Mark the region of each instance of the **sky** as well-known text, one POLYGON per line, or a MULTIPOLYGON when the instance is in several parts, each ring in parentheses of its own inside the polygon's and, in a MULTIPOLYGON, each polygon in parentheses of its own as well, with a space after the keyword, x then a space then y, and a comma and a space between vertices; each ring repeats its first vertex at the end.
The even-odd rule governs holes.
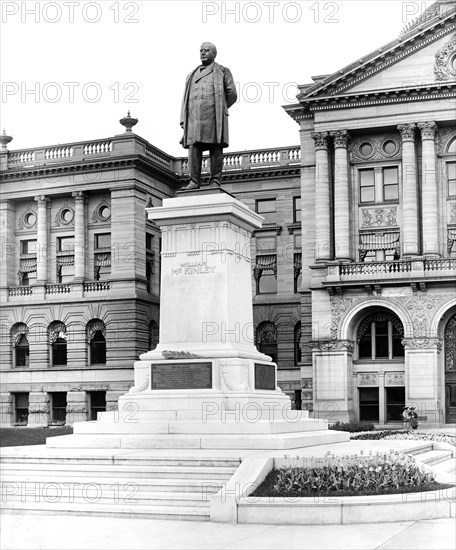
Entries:
POLYGON ((0 127, 13 137, 10 150, 108 138, 125 131, 118 121, 130 111, 139 121, 134 131, 157 147, 174 156, 186 156, 186 151, 178 144, 182 134, 179 125, 180 108, 186 75, 199 65, 199 50, 202 42, 211 40, 218 48, 217 62, 231 69, 238 91, 238 100, 230 110, 230 152, 299 144, 298 125, 282 110, 282 105, 295 103, 296 85, 312 82, 311 76, 333 73, 398 37, 402 28, 426 9, 432 1, 372 0, 249 1, 233 2, 163 0, 41 1, 26 2, 1 0, 0 66, 1 70, 0 127))

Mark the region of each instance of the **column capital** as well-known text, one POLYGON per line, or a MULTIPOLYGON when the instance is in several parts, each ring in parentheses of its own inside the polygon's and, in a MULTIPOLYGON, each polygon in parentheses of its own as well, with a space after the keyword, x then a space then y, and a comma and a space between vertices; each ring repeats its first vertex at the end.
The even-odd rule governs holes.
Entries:
POLYGON ((72 196, 74 197, 76 203, 78 202, 85 203, 86 201, 87 196, 84 192, 80 191, 75 191, 77 192, 72 192, 72 196))
POLYGON ((401 134, 402 141, 412 141, 412 143, 415 139, 415 135, 416 123, 408 123, 406 124, 402 124, 397 126, 398 129, 401 134))
POLYGON ((422 140, 428 139, 433 140, 435 139, 435 133, 437 129, 437 125, 435 122, 431 121, 431 122, 418 123, 418 125, 417 125, 421 132, 421 136, 422 140))
POLYGON ((44 195, 34 196, 34 202, 35 200, 38 204, 38 206, 50 207, 51 205, 51 199, 50 199, 44 195))
POLYGON ((330 134, 334 139, 334 147, 337 148, 347 148, 348 143, 350 136, 347 130, 340 130, 332 132, 330 134))
POLYGON ((328 132, 312 132, 311 134, 312 140, 313 138, 315 142, 315 146, 316 150, 327 150, 328 148, 328 139, 329 135, 328 132))

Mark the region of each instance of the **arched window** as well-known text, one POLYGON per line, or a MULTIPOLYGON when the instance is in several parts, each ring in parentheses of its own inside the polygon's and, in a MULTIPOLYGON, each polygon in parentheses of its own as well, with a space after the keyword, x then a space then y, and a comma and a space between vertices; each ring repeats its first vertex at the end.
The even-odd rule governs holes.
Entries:
POLYGON ((256 340, 257 346, 259 351, 271 357, 273 362, 277 362, 277 328, 275 324, 269 321, 266 321, 259 324, 256 331, 256 340))
POLYGON ((29 367, 29 353, 28 328, 26 324, 22 323, 16 323, 11 330, 11 337, 13 356, 13 367, 29 367))
POLYGON ((152 320, 149 325, 149 351, 155 349, 159 342, 159 329, 158 325, 156 321, 152 320))
POLYGON ((51 353, 51 366, 67 366, 67 330, 65 324, 60 321, 54 321, 49 326, 49 341, 51 353))
POLYGON ((92 319, 87 326, 87 338, 89 349, 89 365, 106 364, 106 327, 103 321, 99 319, 92 319))
POLYGON ((404 349, 402 344, 403 332, 403 327, 401 322, 397 316, 391 313, 378 312, 367 316, 360 324, 357 335, 358 353, 359 359, 383 360, 389 360, 404 357, 404 349))
POLYGON ((296 365, 301 362, 302 358, 301 347, 301 322, 299 322, 295 325, 294 330, 294 359, 295 365, 296 365))

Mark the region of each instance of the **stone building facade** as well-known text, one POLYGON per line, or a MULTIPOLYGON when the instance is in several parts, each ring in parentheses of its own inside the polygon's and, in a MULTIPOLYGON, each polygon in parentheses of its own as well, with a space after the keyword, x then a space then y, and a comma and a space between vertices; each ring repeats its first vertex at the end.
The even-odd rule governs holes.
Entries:
MULTIPOLYGON (((140 354, 154 347, 158 340, 159 320, 160 231, 146 216, 145 206, 159 206, 164 198, 174 196, 188 174, 187 159, 171 157, 129 130, 134 119, 128 117, 122 121, 128 131, 111 138, 84 143, 73 143, 21 151, 8 151, 9 136, 1 136, 1 220, 2 261, 0 265, 2 311, 0 353, 2 385, 0 395, 2 425, 58 425, 96 417, 97 412, 116 407, 118 396, 128 391, 133 382, 133 364, 140 354)), ((223 327, 225 331, 248 330, 256 335, 259 346, 273 353, 279 364, 279 379, 292 398, 300 397, 300 372, 294 339, 299 337, 300 298, 294 270, 300 251, 298 208, 300 151, 297 147, 235 153, 225 156, 225 188, 259 211, 266 207, 268 219, 264 229, 252 238, 254 302, 256 327, 223 327)))
POLYGON ((285 108, 299 124, 303 159, 301 177, 303 253, 303 312, 310 303, 311 325, 303 319, 303 333, 313 360, 303 367, 303 373, 312 368, 315 414, 334 420, 365 420, 380 424, 398 421, 404 404, 415 405, 423 422, 440 424, 456 421, 455 329, 456 325, 456 182, 456 101, 456 59, 455 8, 453 3, 441 1, 434 4, 397 39, 334 74, 315 78, 312 84, 301 86, 297 104, 285 108))
MULTIPOLYGON (((227 153, 224 157, 223 187, 265 218, 264 227, 253 235, 251 245, 255 344, 278 363, 278 384, 301 407, 330 420, 367 420, 377 424, 398 423, 404 405, 416 404, 422 422, 429 425, 456 422, 456 99, 456 10, 452 2, 439 0, 392 42, 333 74, 315 77, 313 83, 301 86, 297 103, 284 109, 299 124, 300 146, 227 153)), ((112 408, 133 383, 133 362, 158 341, 159 314, 160 234, 154 224, 146 220, 145 206, 159 206, 164 198, 173 196, 189 174, 187 159, 171 157, 131 131, 136 119, 122 119, 126 132, 108 139, 9 152, 9 136, 0 136, 1 190, 0 200, 2 256, 0 264, 1 326, 1 424, 47 425, 92 418, 101 410, 112 408)), ((240 332, 247 328, 234 326, 220 329, 240 332)))

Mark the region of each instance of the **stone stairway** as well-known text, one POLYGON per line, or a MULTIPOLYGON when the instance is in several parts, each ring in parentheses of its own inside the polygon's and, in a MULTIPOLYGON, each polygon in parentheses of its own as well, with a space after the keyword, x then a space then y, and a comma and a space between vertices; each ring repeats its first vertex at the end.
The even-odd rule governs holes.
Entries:
POLYGON ((41 447, 41 452, 35 450, 33 457, 5 452, 1 460, 2 507, 3 511, 46 513, 70 513, 82 515, 114 516, 128 516, 154 518, 209 521, 210 517, 209 495, 217 491, 233 474, 241 462, 240 457, 204 456, 194 456, 175 452, 167 456, 162 453, 149 453, 148 458, 140 458, 137 453, 122 455, 81 456, 78 452, 60 456, 50 453, 48 449, 41 447))
POLYGON ((435 473, 446 474, 452 475, 456 483, 456 461, 455 452, 451 450, 435 449, 434 445, 431 441, 429 444, 425 444, 421 447, 407 453, 413 455, 416 461, 431 466, 435 473))

